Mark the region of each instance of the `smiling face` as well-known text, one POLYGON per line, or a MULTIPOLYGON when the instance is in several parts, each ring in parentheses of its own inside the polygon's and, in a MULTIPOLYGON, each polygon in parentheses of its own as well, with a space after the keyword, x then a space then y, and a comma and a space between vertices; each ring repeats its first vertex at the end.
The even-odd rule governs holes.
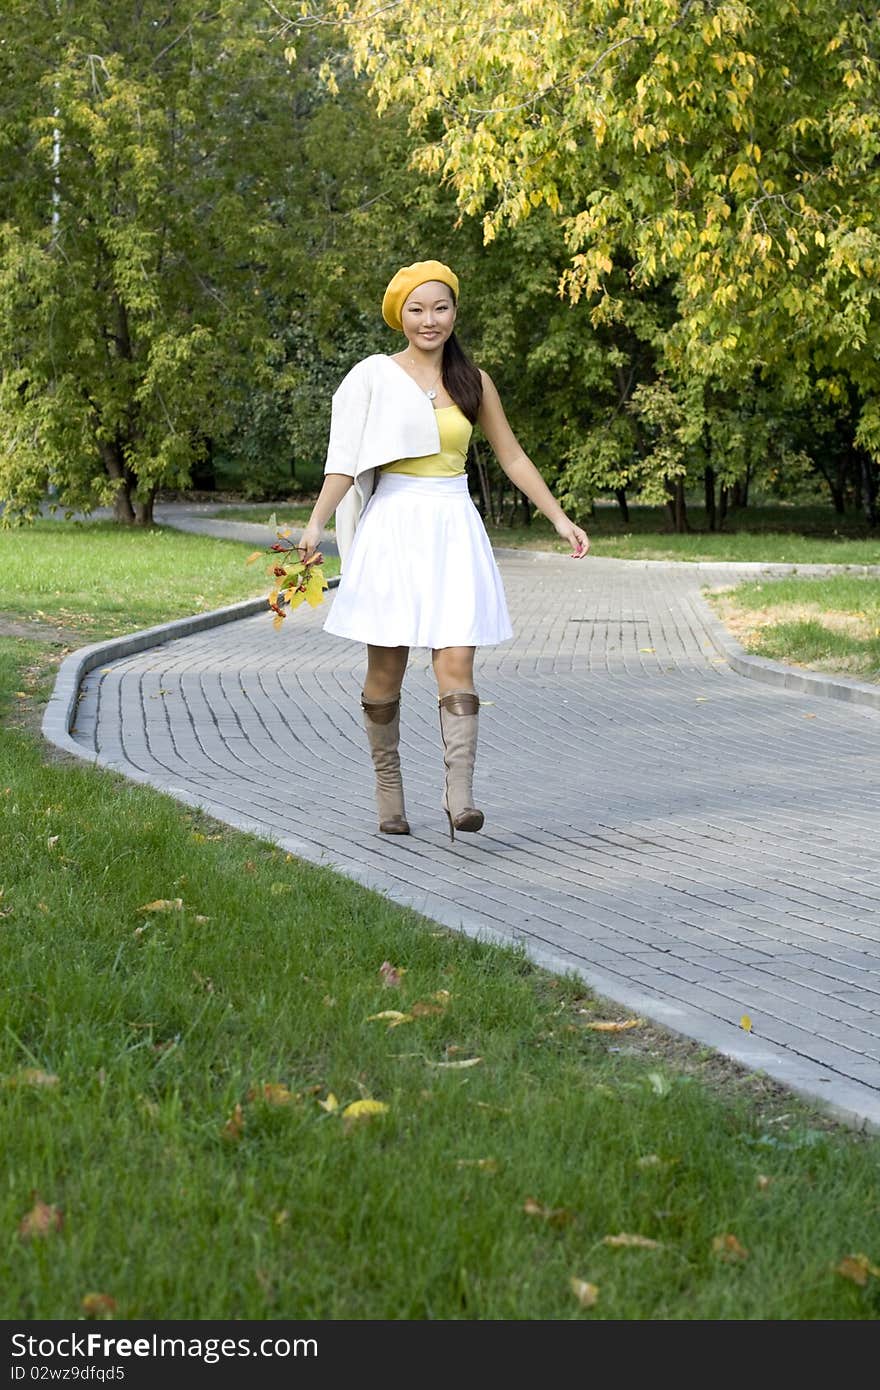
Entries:
POLYGON ((406 299, 401 311, 402 328, 411 346, 426 353, 441 347, 452 334, 456 317, 456 308, 454 296, 450 287, 438 281, 429 281, 416 287, 406 299))

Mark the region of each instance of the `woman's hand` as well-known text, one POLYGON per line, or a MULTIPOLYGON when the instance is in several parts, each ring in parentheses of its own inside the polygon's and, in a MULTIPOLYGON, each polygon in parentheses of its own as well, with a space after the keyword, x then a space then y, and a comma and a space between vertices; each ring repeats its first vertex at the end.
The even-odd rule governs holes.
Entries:
POLYGON ((590 549, 590 542, 586 533, 580 528, 572 523, 567 517, 563 516, 559 521, 555 523, 555 528, 560 537, 572 546, 571 558, 584 558, 590 549))
POLYGON ((305 560, 317 550, 320 542, 321 532, 320 528, 310 522, 303 531, 295 549, 300 560, 305 560))

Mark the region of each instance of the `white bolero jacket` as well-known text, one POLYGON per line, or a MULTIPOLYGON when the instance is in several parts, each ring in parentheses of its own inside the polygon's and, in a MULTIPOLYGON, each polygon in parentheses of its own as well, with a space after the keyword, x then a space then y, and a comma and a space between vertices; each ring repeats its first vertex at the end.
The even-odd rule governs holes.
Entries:
POLYGON ((416 382, 390 356, 375 354, 357 363, 344 378, 333 395, 329 443, 324 473, 348 474, 355 482, 336 510, 336 540, 342 564, 353 539, 358 520, 374 489, 377 468, 404 458, 421 457, 439 452, 440 440, 434 407, 416 382))

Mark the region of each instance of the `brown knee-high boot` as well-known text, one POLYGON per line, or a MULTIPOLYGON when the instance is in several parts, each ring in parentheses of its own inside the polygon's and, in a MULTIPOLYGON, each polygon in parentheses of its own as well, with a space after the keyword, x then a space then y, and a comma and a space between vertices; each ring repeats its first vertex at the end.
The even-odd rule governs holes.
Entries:
POLYGON ((410 827, 405 817, 404 798, 399 755, 399 722, 400 700, 399 695, 390 701, 372 703, 361 697, 365 728, 368 736, 376 777, 376 794, 380 832, 390 834, 410 834, 410 827))
POLYGON ((450 838, 454 841, 455 830, 476 832, 484 825, 484 813, 474 807, 472 784, 477 738, 479 699, 474 691, 453 691, 439 697, 439 712, 446 776, 443 804, 449 822, 450 838))

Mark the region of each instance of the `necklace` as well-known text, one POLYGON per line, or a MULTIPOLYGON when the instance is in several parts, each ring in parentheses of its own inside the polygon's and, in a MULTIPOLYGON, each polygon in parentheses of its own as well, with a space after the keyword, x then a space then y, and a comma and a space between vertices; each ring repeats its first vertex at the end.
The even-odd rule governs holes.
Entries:
POLYGON ((434 380, 428 388, 423 387, 415 378, 417 384, 423 391, 427 398, 431 401, 435 400, 438 393, 436 388, 442 377, 442 364, 441 368, 434 380))

